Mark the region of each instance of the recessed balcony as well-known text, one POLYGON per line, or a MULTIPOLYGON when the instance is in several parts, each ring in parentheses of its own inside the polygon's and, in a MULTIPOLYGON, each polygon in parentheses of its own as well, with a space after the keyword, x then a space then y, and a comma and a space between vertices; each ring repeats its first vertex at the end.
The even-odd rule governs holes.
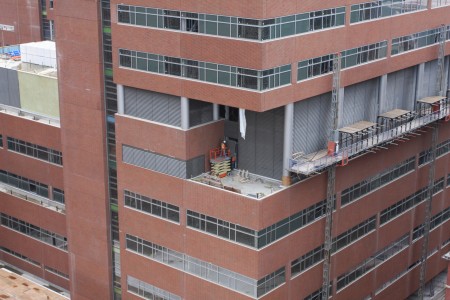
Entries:
POLYGON ((213 175, 211 172, 204 173, 191 179, 192 181, 211 186, 216 188, 223 189, 227 191, 239 194, 255 199, 262 199, 275 193, 285 188, 282 186, 281 181, 276 180, 255 174, 249 172, 245 170, 234 169, 225 176, 221 177, 213 175))

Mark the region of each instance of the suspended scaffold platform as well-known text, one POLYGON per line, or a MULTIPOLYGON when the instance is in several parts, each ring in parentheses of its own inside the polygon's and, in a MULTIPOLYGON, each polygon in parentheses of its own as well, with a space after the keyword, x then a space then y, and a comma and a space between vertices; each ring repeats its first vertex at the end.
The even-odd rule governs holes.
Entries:
POLYGON ((290 171, 299 174, 307 176, 313 175, 318 173, 330 166, 337 164, 345 165, 349 159, 365 153, 366 151, 375 150, 396 140, 404 139, 404 135, 413 135, 415 131, 431 123, 441 119, 450 120, 450 102, 448 98, 441 96, 434 96, 421 99, 417 101, 417 109, 414 111, 395 109, 382 114, 377 117, 377 123, 362 121, 338 129, 339 135, 339 146, 333 154, 327 153, 327 148, 316 152, 307 154, 301 153, 294 153, 290 161, 290 171))

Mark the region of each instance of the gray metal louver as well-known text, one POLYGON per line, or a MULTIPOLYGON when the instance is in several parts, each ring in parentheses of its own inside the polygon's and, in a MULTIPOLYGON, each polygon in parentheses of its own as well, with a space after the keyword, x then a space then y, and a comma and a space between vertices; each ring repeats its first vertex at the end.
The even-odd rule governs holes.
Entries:
POLYGON ((325 148, 326 143, 330 129, 331 115, 330 111, 331 107, 331 93, 324 94, 300 101, 294 104, 294 109, 293 152, 303 152, 306 154, 314 152, 325 148))
POLYGON ((414 106, 415 82, 416 73, 415 72, 414 67, 391 73, 387 75, 387 85, 385 109, 382 113, 395 109, 413 110, 414 106))
POLYGON ((193 176, 196 176, 204 172, 204 156, 198 157, 186 162, 186 161, 181 160, 169 157, 148 151, 132 147, 126 145, 122 145, 122 158, 123 162, 147 169, 180 178, 189 178, 193 176), (189 164, 189 171, 187 170, 189 164))
POLYGON ((180 97, 167 94, 160 93, 128 87, 124 87, 125 114, 139 118, 175 126, 180 126, 181 122, 181 118, 180 97))

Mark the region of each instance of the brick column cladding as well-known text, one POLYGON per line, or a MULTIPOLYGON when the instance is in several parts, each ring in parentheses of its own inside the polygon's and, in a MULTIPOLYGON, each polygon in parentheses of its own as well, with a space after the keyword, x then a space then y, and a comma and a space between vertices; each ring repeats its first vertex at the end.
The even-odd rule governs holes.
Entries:
POLYGON ((67 236, 69 244, 70 284, 71 298, 75 300, 84 299, 112 299, 112 279, 109 222, 109 203, 107 189, 107 170, 103 87, 100 0, 58 0, 54 13, 56 32, 61 120, 62 148, 64 164, 64 187, 66 198, 67 224, 67 236))
POLYGON ((445 296, 445 300, 450 300, 450 261, 448 262, 447 277, 446 285, 445 296))
POLYGON ((27 0, 0 0, 0 24, 9 25, 14 26, 14 32, 3 31, 3 41, 0 35, 0 46, 3 42, 5 45, 13 45, 23 43, 41 41, 41 26, 40 22, 41 18, 40 11, 40 0, 35 0, 31 1, 27 0))

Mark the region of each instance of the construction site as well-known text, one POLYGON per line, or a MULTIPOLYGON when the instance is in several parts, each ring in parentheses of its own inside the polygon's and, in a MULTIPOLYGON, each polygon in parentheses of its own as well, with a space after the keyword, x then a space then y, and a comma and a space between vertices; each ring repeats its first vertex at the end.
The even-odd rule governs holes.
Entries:
POLYGON ((450 44, 450 0, 344 3, 295 2, 274 0, 213 2, 131 0, 127 1, 5 0, 0 20, 0 299, 160 299, 169 300, 194 299, 411 300, 450 300, 450 44))

